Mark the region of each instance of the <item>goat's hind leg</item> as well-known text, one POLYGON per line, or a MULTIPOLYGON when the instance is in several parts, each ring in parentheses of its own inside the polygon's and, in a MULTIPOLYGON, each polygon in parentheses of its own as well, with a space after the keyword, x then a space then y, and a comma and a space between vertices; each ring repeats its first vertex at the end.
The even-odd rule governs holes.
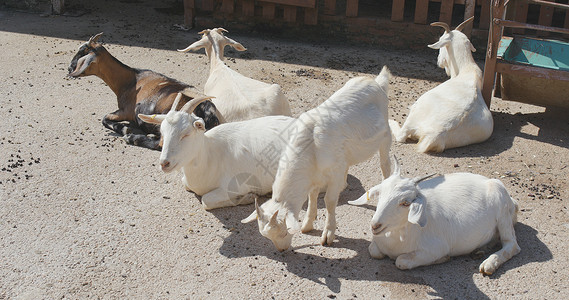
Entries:
POLYGON ((517 243, 513 226, 512 218, 502 217, 498 222, 498 229, 502 246, 500 250, 491 255, 485 260, 482 263, 479 268, 479 272, 485 275, 490 275, 494 273, 498 267, 511 258, 515 255, 519 253, 521 249, 517 243))
POLYGON ((324 199, 326 207, 327 212, 326 217, 325 227, 322 234, 321 239, 321 245, 332 245, 334 238, 335 238, 336 220, 335 212, 340 193, 343 190, 344 184, 346 181, 346 172, 335 173, 338 174, 343 174, 334 178, 329 181, 324 199))
POLYGON ((120 110, 108 114, 103 117, 102 122, 103 126, 123 136, 131 132, 130 130, 130 126, 120 122, 127 121, 127 116, 120 110))

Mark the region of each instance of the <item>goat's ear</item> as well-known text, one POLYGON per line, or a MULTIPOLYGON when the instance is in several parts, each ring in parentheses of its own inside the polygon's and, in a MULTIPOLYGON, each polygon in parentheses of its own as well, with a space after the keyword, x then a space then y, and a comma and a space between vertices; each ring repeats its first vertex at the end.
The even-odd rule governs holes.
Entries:
POLYGON ((470 41, 469 40, 470 49, 472 52, 476 52, 476 49, 470 41))
POLYGON ((193 122, 193 124, 194 128, 201 131, 205 131, 205 125, 204 121, 200 118, 193 122))
POLYGON ((429 48, 437 50, 445 46, 449 43, 449 41, 448 39, 444 39, 440 38, 436 43, 428 45, 429 48))
POLYGON ((184 49, 179 49, 176 51, 182 52, 195 51, 205 47, 209 44, 210 44, 209 39, 208 40, 207 36, 203 36, 200 40, 193 43, 184 49))
POLYGON ((165 115, 155 115, 157 114, 152 115, 138 114, 138 118, 140 118, 143 122, 151 124, 161 124, 164 119, 165 119, 165 115))
POLYGON ((237 42, 230 38, 226 37, 225 37, 229 45, 236 49, 236 50, 241 51, 246 51, 247 49, 241 44, 237 42))
POLYGON ((352 201, 348 201, 349 204, 354 205, 358 205, 371 204, 371 201, 379 197, 380 192, 381 188, 381 184, 372 188, 364 194, 357 199, 352 201))
POLYGON ((423 196, 422 195, 418 195, 412 202, 409 207, 408 220, 411 223, 416 224, 422 227, 426 225, 427 221, 426 212, 425 213, 426 205, 425 200, 423 196))
POLYGON ((249 223, 255 220, 256 218, 257 220, 257 212, 256 210, 254 211, 246 218, 241 220, 241 223, 249 223))
POLYGON ((90 53, 82 57, 77 61, 77 65, 74 71, 68 74, 68 76, 75 77, 76 77, 82 74, 91 64, 93 62, 96 60, 96 54, 94 53, 90 53))

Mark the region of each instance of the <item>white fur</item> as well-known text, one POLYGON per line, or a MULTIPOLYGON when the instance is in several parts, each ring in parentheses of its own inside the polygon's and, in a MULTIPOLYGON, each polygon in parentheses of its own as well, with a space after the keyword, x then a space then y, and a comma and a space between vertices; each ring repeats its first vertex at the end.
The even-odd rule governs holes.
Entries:
POLYGON ((350 80, 327 100, 317 107, 301 115, 292 130, 288 145, 280 160, 277 174, 273 188, 273 197, 242 222, 252 222, 257 215, 260 233, 270 239, 279 250, 285 250, 290 246, 292 233, 288 230, 297 228, 300 209, 309 195, 308 210, 302 226, 302 232, 312 231, 317 212, 316 202, 320 188, 326 188, 325 202, 327 211, 326 224, 321 237, 321 243, 331 245, 334 239, 336 226, 335 210, 340 192, 344 189, 349 166, 365 161, 379 150, 382 174, 386 177, 391 173, 389 155, 391 136, 387 121, 388 100, 387 93, 390 72, 385 66, 376 80, 366 77, 358 77, 350 80))
POLYGON ((493 254, 480 265, 479 272, 490 275, 502 264, 521 251, 517 243, 514 230, 518 208, 517 202, 509 196, 503 184, 498 179, 490 179, 483 176, 469 173, 457 173, 440 176, 429 180, 402 178, 397 164, 392 175, 358 199, 348 203, 359 205, 368 202, 367 198, 377 202, 377 208, 371 222, 373 237, 369 250, 371 256, 380 259, 387 255, 396 261, 396 266, 401 269, 408 269, 447 261, 450 257, 467 254, 499 238, 502 244, 502 249, 493 254))
POLYGON ((394 136, 397 142, 404 143, 407 139, 418 140, 417 152, 441 152, 447 149, 483 142, 491 136, 493 129, 493 120, 491 114, 482 97, 481 90, 482 72, 472 57, 471 51, 476 51, 466 36, 458 30, 452 30, 443 34, 437 43, 428 46, 432 49, 439 49, 438 66, 444 69, 451 78, 424 94, 411 106, 409 115, 402 127, 394 120, 389 121, 394 136))
POLYGON ((210 73, 204 88, 204 93, 214 97, 213 101, 217 108, 223 115, 227 122, 246 120, 269 115, 282 115, 291 116, 291 112, 288 101, 281 90, 281 87, 277 84, 269 84, 244 76, 228 67, 223 61, 223 51, 226 45, 231 46, 237 50, 242 51, 246 50, 241 44, 223 35, 224 29, 219 28, 199 32, 203 34, 202 39, 192 44, 183 50, 178 50, 185 52, 190 50, 194 51, 204 48, 210 60, 210 73))
POLYGON ((160 158, 160 163, 164 172, 170 172, 174 170, 181 169, 183 173, 182 181, 185 187, 199 195, 203 195, 202 200, 204 209, 210 209, 251 203, 253 199, 252 195, 263 195, 270 192, 276 174, 279 158, 286 144, 287 135, 285 130, 295 119, 284 116, 270 116, 241 122, 225 123, 204 132, 202 119, 184 111, 171 111, 166 115, 160 115, 154 116, 138 115, 143 121, 153 123, 161 123, 160 131, 163 138, 163 146, 160 158))

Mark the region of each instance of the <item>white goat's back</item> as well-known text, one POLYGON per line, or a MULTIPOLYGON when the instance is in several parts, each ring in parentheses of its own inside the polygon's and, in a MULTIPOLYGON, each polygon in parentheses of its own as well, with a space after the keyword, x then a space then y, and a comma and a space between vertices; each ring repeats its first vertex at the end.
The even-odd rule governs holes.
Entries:
POLYGON ((504 186, 499 180, 486 178, 480 175, 468 173, 453 173, 418 183, 419 191, 425 196, 428 219, 426 227, 421 231, 436 234, 439 239, 442 235, 449 241, 449 256, 464 255, 488 243, 495 236, 498 219, 508 216, 514 223, 516 219, 517 203, 508 194, 504 186))

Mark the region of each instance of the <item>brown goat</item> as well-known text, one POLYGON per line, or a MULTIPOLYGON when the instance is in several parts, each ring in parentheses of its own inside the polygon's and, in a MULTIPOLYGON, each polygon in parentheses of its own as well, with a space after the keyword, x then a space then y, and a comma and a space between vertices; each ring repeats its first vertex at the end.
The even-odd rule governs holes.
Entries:
MULTIPOLYGON (((105 127, 114 131, 123 136, 127 143, 152 149, 160 149, 159 134, 159 127, 142 122, 136 115, 141 114, 166 114, 170 109, 179 91, 183 95, 177 109, 179 109, 190 100, 195 98, 208 97, 200 93, 191 90, 191 86, 153 71, 132 68, 124 64, 114 57, 104 48, 102 44, 97 41, 103 33, 99 33, 91 38, 79 48, 78 52, 74 57, 68 69, 70 77, 80 77, 94 75, 102 79, 113 91, 117 95, 118 110, 104 116, 102 122, 105 127), (130 126, 121 122, 128 121, 130 126)), ((210 129, 223 122, 223 118, 211 101, 204 101, 195 109, 194 114, 204 120, 206 129, 210 129)))

